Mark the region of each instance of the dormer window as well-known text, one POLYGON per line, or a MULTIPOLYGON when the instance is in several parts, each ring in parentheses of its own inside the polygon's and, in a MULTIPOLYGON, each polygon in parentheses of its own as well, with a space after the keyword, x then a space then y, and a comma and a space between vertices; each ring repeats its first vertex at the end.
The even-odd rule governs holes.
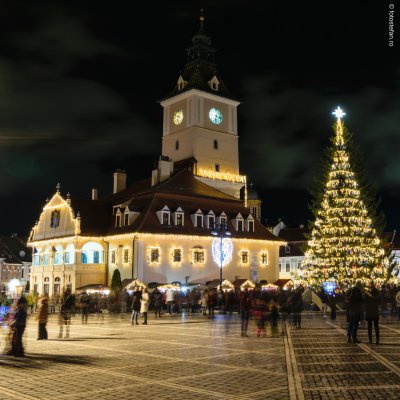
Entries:
POLYGON ((165 225, 169 225, 170 223, 170 217, 169 212, 163 212, 162 215, 162 224, 165 225))
POLYGON ((179 76, 177 83, 178 90, 181 90, 185 88, 188 82, 183 79, 182 76, 179 76))
POLYGON ((128 226, 129 224, 129 213, 125 213, 124 216, 124 226, 128 226))
POLYGON ((219 223, 222 225, 227 223, 227 217, 225 213, 223 212, 222 212, 219 218, 219 223))
POLYGON ((290 254, 290 250, 291 250, 289 245, 286 245, 285 248, 285 252, 286 254, 290 254))
POLYGON ((203 228, 203 213, 200 209, 196 211, 197 212, 191 215, 191 219, 193 224, 196 228, 203 228))
POLYGON ((159 219, 160 224, 165 225, 169 225, 171 224, 170 219, 170 209, 166 206, 164 206, 161 210, 157 211, 156 212, 157 215, 159 219))
POLYGON ((215 215, 213 211, 211 211, 207 214, 206 218, 207 226, 208 229, 213 229, 215 224, 215 215))
POLYGON ((183 226, 184 224, 184 213, 181 207, 178 207, 172 215, 171 215, 173 223, 176 226, 183 226))
POLYGON ((119 211, 118 212, 115 217, 116 217, 115 222, 115 227, 120 227, 121 225, 121 215, 119 211))
POLYGON ((215 91, 218 91, 219 89, 219 82, 216 76, 214 76, 208 83, 211 89, 215 91))
POLYGON ((244 220, 241 214, 239 212, 236 217, 232 221, 238 232, 242 232, 244 229, 244 220))
POLYGON ((254 221, 248 221, 248 231, 250 232, 254 232, 254 221))
POLYGON ((195 225, 196 227, 201 228, 203 227, 203 216, 200 215, 196 215, 195 218, 195 222, 196 220, 195 225))
POLYGON ((248 232, 254 232, 254 217, 250 214, 247 219, 246 221, 247 229, 248 232))

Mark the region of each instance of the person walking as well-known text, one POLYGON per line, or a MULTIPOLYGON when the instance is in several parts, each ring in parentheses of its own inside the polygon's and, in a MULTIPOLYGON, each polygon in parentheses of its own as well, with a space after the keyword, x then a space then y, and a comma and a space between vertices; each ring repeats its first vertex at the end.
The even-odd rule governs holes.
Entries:
POLYGON ((47 340, 48 338, 48 333, 46 327, 47 321, 48 323, 49 305, 49 300, 47 295, 45 295, 39 299, 38 304, 38 312, 36 316, 36 320, 38 321, 38 336, 37 340, 47 340))
POLYGON ((11 344, 11 350, 6 354, 11 355, 17 357, 24 357, 25 355, 22 339, 26 327, 27 315, 27 302, 24 297, 22 302, 20 298, 17 303, 17 309, 15 313, 11 322, 12 335, 11 344))
POLYGON ((239 305, 240 309, 241 325, 241 336, 244 337, 248 337, 248 336, 247 332, 251 309, 251 301, 252 301, 250 293, 249 293, 247 288, 246 287, 242 293, 240 293, 239 305))
POLYGON ((369 344, 372 344, 372 324, 374 324, 375 337, 377 346, 379 343, 380 336, 379 325, 379 314, 380 294, 378 290, 374 285, 372 281, 370 287, 370 288, 365 290, 364 294, 364 298, 365 318, 368 324, 368 334, 369 344))
POLYGON ((268 310, 266 301, 262 298, 254 299, 253 315, 256 322, 256 336, 258 337, 263 336, 261 337, 266 337, 266 326, 267 312, 268 310))
POLYGON ((326 318, 327 308, 329 300, 328 294, 325 290, 323 287, 320 293, 320 296, 322 304, 322 314, 323 318, 326 318))
POLYGON ((84 289, 80 296, 79 300, 81 311, 82 320, 82 324, 87 324, 88 322, 88 317, 90 302, 91 301, 90 297, 86 291, 84 289))
POLYGON ((275 296, 272 296, 272 297, 268 304, 268 308, 270 312, 270 316, 271 334, 272 337, 276 337, 278 334, 278 327, 279 309, 279 305, 277 300, 275 296))
POLYGON ((201 295, 201 299, 202 315, 205 316, 207 315, 208 301, 208 299, 209 293, 207 289, 206 290, 205 289, 201 295))
POLYGON ((167 315, 172 315, 173 311, 174 299, 174 292, 172 288, 168 288, 166 291, 166 295, 167 311, 167 315))
POLYGON ((292 323, 295 329, 300 329, 301 327, 301 314, 303 310, 303 301, 302 297, 304 290, 303 286, 299 286, 293 293, 290 300, 290 307, 292 315, 292 323))
POLYGON ((56 301, 54 295, 53 295, 51 296, 50 297, 48 302, 49 306, 49 314, 55 314, 55 309, 56 301))
POLYGON ((131 325, 139 325, 138 320, 138 316, 140 312, 141 304, 140 299, 141 301, 142 294, 139 288, 135 288, 134 292, 131 306, 132 310, 131 319, 131 325))
POLYGON ((149 295, 146 287, 143 290, 142 297, 140 301, 141 302, 140 311, 141 315, 143 315, 144 319, 143 325, 147 325, 147 317, 149 301, 149 295))
POLYGON ((152 293, 153 301, 155 312, 155 318, 159 317, 159 318, 161 317, 162 301, 162 295, 158 288, 155 288, 153 292, 152 293))
POLYGON ((71 289, 67 288, 62 299, 61 303, 61 307, 59 321, 60 328, 58 338, 63 338, 63 327, 66 326, 65 334, 65 338, 69 338, 70 332, 71 315, 75 307, 75 298, 71 293, 71 289))
POLYGON ((357 334, 363 308, 363 297, 361 289, 361 282, 357 281, 355 286, 349 289, 346 295, 346 306, 348 314, 348 329, 347 331, 348 343, 361 343, 361 341, 357 338, 357 334))
POLYGON ((129 295, 126 289, 123 289, 120 293, 119 297, 120 307, 120 313, 122 314, 126 314, 127 308, 127 304, 129 296, 129 295))

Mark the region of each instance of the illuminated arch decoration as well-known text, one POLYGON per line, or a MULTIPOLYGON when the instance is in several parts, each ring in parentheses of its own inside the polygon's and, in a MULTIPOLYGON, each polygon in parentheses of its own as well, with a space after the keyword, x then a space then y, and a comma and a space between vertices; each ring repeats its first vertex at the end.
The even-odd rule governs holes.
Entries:
POLYGON ((214 238, 212 244, 212 253, 213 259, 218 266, 222 266, 223 267, 227 265, 232 259, 233 249, 233 243, 231 239, 229 238, 223 238, 222 241, 222 262, 221 259, 221 238, 214 238))

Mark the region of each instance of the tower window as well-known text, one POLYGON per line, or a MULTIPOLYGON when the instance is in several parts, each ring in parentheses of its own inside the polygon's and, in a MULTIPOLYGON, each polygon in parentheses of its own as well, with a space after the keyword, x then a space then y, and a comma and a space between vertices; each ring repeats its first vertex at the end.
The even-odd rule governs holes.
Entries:
POLYGON ((214 140, 214 146, 213 144, 214 148, 215 149, 217 150, 218 148, 218 140, 214 140))
POLYGON ((220 164, 216 163, 215 166, 215 170, 216 172, 220 172, 220 164))
POLYGON ((175 149, 178 150, 179 150, 179 140, 177 140, 175 144, 175 149))

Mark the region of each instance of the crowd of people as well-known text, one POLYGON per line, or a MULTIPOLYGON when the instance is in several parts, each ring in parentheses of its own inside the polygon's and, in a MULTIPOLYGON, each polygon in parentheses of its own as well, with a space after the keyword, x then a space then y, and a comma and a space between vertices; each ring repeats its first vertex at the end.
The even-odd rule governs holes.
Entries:
MULTIPOLYGON (((259 288, 227 291, 218 291, 214 288, 194 289, 183 292, 170 288, 163 292, 156 288, 151 291, 143 287, 136 287, 133 291, 123 290, 112 296, 106 296, 98 293, 92 294, 83 291, 76 295, 68 289, 57 299, 43 295, 34 299, 33 295, 23 296, 13 300, 0 298, 0 305, 10 305, 7 320, 9 330, 6 349, 6 353, 18 357, 24 356, 24 351, 22 338, 25 330, 28 314, 34 314, 38 325, 38 340, 48 340, 47 325, 49 314, 58 313, 59 334, 57 338, 69 338, 70 332, 71 317, 77 314, 81 315, 82 324, 87 324, 89 313, 102 314, 105 310, 117 312, 122 315, 130 313, 130 325, 139 325, 139 317, 143 325, 148 325, 148 312, 153 311, 155 320, 164 316, 178 315, 184 311, 188 313, 198 313, 205 317, 213 318, 217 307, 220 314, 239 314, 241 323, 241 337, 248 337, 249 321, 254 321, 256 337, 266 337, 268 324, 272 338, 278 335, 278 320, 285 322, 294 329, 301 329, 302 315, 305 305, 303 298, 304 287, 299 285, 296 289, 269 291, 263 291, 259 288)), ((373 283, 364 288, 360 281, 354 286, 344 293, 328 292, 323 290, 319 293, 322 304, 321 310, 323 317, 327 317, 327 311, 329 306, 331 319, 336 319, 337 304, 340 303, 346 311, 348 325, 347 334, 349 343, 359 343, 358 330, 361 323, 367 321, 368 340, 371 345, 374 330, 376 344, 380 343, 379 319, 382 312, 396 313, 400 321, 400 288, 395 286, 375 287, 373 283)))

